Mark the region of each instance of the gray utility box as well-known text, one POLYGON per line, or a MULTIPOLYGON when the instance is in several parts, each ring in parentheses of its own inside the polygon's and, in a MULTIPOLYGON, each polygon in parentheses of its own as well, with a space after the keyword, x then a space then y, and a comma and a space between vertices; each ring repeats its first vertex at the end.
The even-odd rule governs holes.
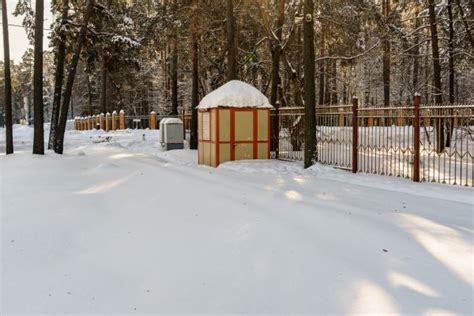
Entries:
POLYGON ((164 150, 183 149, 184 147, 183 122, 178 118, 166 118, 160 121, 160 142, 164 150))

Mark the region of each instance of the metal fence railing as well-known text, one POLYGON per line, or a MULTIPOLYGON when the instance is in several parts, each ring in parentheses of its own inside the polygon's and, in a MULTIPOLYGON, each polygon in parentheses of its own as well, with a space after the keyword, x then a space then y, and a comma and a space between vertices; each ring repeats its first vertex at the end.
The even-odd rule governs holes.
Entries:
MULTIPOLYGON (((426 181, 459 185, 474 186, 474 105, 420 105, 416 98, 414 104, 403 107, 382 107, 358 108, 356 99, 354 105, 330 106, 318 106, 316 113, 317 160, 321 163, 359 172, 410 178, 416 181, 426 181)), ((279 130, 277 148, 273 148, 272 157, 290 160, 304 160, 304 108, 280 108, 271 115, 278 117, 279 130)))

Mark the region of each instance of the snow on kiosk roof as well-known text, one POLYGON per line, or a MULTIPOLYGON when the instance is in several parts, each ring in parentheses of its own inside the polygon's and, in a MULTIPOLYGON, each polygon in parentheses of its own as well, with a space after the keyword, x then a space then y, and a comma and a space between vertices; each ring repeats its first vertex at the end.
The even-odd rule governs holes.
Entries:
POLYGON ((270 112, 272 107, 265 96, 253 86, 240 81, 231 81, 209 94, 203 99, 198 107, 198 163, 215 167, 226 161, 256 159, 270 159, 270 112))
POLYGON ((244 82, 237 80, 232 80, 213 91, 204 97, 197 108, 202 110, 220 107, 250 108, 256 108, 269 109, 273 108, 266 96, 253 86, 244 82))

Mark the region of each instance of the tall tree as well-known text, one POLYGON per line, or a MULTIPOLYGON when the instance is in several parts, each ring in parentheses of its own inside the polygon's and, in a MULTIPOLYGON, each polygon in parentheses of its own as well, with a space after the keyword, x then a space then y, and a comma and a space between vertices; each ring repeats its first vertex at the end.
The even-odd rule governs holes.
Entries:
POLYGON ((34 111, 34 129, 33 150, 33 154, 44 154, 44 130, 43 123, 44 125, 43 110, 44 105, 43 102, 43 31, 44 9, 44 4, 43 0, 37 0, 35 8, 34 50, 34 72, 33 77, 34 93, 33 97, 34 111))
POLYGON ((6 145, 6 154, 12 154, 14 151, 13 143, 12 120, 12 98, 11 75, 10 63, 9 42, 8 26, 7 9, 6 0, 2 0, 2 15, 3 33, 4 55, 4 66, 5 88, 5 97, 4 101, 5 105, 6 145))
POLYGON ((237 79, 237 64, 235 30, 235 20, 234 13, 233 0, 227 0, 226 11, 226 18, 227 40, 227 79, 228 81, 232 80, 237 79))
MULTIPOLYGON (((414 92, 420 92, 419 89, 419 72, 420 49, 419 36, 419 32, 415 32, 414 37, 413 58, 413 81, 412 83, 414 92)), ((419 28, 421 23, 419 17, 418 19, 419 11, 419 3, 415 1, 415 25, 414 23, 415 29, 419 28)))
POLYGON ((190 144, 190 149, 198 149, 198 129, 197 108, 196 108, 199 104, 199 65, 198 63, 199 59, 198 32, 198 16, 199 0, 193 0, 193 19, 191 31, 192 61, 192 76, 191 109, 190 144))
POLYGON ((317 161, 316 140, 316 129, 315 106, 315 59, 314 36, 314 5, 313 0, 304 0, 304 20, 303 31, 304 41, 303 45, 304 73, 304 90, 305 112, 305 119, 304 134, 305 138, 304 155, 304 167, 307 168, 313 165, 317 161))
MULTIPOLYGON (((282 36, 285 13, 285 8, 286 0, 278 0, 278 16, 275 27, 275 31, 270 33, 273 33, 271 44, 272 66, 272 78, 270 96, 270 103, 278 110, 280 104, 277 99, 278 89, 281 84, 280 69, 280 63, 282 48, 282 36)), ((272 127, 271 150, 275 151, 278 158, 278 136, 277 138, 279 127, 278 120, 280 119, 275 114, 272 118, 272 127)))
MULTIPOLYGON (((389 34, 388 28, 386 28, 384 36, 382 41, 383 43, 383 75, 384 97, 384 105, 387 106, 390 104, 390 83, 391 61, 391 47, 389 34)), ((390 0, 382 0, 382 7, 383 15, 387 24, 387 20, 388 21, 390 13, 390 0)))
POLYGON ((75 43, 73 56, 68 69, 68 75, 64 93, 64 97, 60 112, 54 146, 54 151, 59 154, 63 153, 64 136, 66 127, 68 110, 71 99, 77 66, 85 39, 87 34, 87 27, 89 20, 92 15, 95 4, 95 0, 89 0, 85 11, 81 28, 75 43))
POLYGON ((454 81, 455 77, 454 58, 454 30, 453 13, 452 9, 453 5, 453 0, 448 0, 447 10, 448 14, 449 41, 448 44, 448 60, 449 84, 448 82, 449 90, 449 101, 452 105, 454 102, 454 81))
POLYGON ((179 35, 175 34, 173 40, 172 62, 171 65, 171 115, 178 115, 178 36, 179 35))
MULTIPOLYGON (((443 92, 441 82, 441 70, 439 49, 438 36, 437 25, 437 21, 434 0, 428 0, 429 8, 429 18, 431 38, 432 59, 433 67, 433 83, 435 103, 439 105, 443 103, 443 92)), ((445 147, 444 130, 444 126, 443 119, 438 119, 436 125, 437 138, 436 145, 437 152, 439 153, 443 151, 445 147)))
POLYGON ((64 0, 62 11, 62 15, 61 22, 59 29, 60 33, 57 46, 54 90, 53 105, 51 117, 50 130, 48 145, 48 149, 52 149, 53 147, 58 121, 59 113, 61 102, 62 89, 63 85, 64 77, 64 70, 66 51, 66 33, 64 29, 68 18, 69 4, 69 0, 64 0))

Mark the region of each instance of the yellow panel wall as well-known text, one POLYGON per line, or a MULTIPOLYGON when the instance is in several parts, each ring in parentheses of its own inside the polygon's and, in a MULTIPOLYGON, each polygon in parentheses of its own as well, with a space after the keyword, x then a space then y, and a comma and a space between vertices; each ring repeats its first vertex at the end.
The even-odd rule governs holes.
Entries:
POLYGON ((259 143, 258 146, 258 159, 268 159, 268 152, 269 148, 268 147, 268 143, 259 143))
POLYGON ((219 109, 219 137, 219 141, 223 142, 227 142, 230 141, 230 110, 219 109))
POLYGON ((235 149, 235 160, 252 159, 253 159, 253 144, 249 144, 246 143, 242 144, 236 144, 235 149))
POLYGON ((249 111, 235 111, 235 141, 253 141, 253 112, 249 111))
POLYGON ((268 114, 268 110, 258 110, 258 118, 257 122, 258 126, 258 139, 259 141, 268 140, 268 114))
POLYGON ((202 163, 206 165, 211 165, 211 160, 210 143, 203 143, 203 147, 202 145, 203 151, 203 159, 202 163))
POLYGON ((211 141, 216 141, 216 115, 217 111, 216 109, 212 109, 210 113, 210 123, 211 141))
POLYGON ((230 153, 231 149, 231 145, 229 144, 219 144, 219 162, 222 163, 228 161, 230 161, 231 155, 230 153))
POLYGON ((218 166, 217 165, 216 153, 217 154, 216 148, 216 144, 215 143, 211 143, 210 146, 210 165, 214 167, 218 166))
POLYGON ((202 112, 199 111, 198 114, 198 140, 202 140, 202 112))

